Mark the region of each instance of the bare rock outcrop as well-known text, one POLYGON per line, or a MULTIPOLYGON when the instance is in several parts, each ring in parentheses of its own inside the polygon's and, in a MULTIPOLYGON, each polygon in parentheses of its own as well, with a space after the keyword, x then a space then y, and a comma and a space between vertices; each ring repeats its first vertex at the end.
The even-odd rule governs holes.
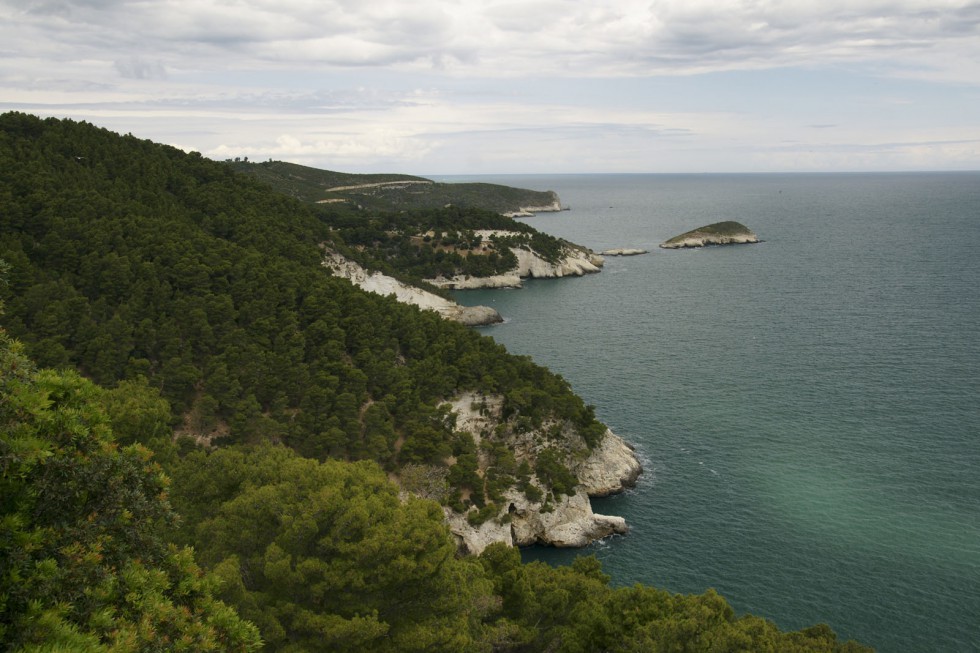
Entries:
POLYGON ((608 429, 604 438, 583 462, 573 469, 582 486, 590 497, 603 497, 616 494, 634 485, 642 471, 642 467, 636 456, 634 448, 608 429))
POLYGON ((336 252, 327 251, 322 265, 330 269, 334 276, 345 278, 364 290, 382 295, 393 295, 398 302, 416 305, 421 308, 438 312, 445 318, 471 326, 499 323, 503 320, 495 309, 484 306, 467 307, 463 306, 430 292, 403 283, 379 272, 369 272, 355 262, 348 260, 336 252))
MULTIPOLYGON (((590 450, 576 431, 566 428, 558 443, 533 432, 508 435, 506 444, 517 460, 533 462, 544 448, 557 448, 563 453, 570 469, 580 482, 571 495, 563 494, 533 500, 515 487, 506 490, 497 515, 479 524, 471 524, 467 514, 444 508, 447 524, 464 552, 478 554, 493 542, 500 542, 517 546, 540 544, 562 547, 581 547, 610 535, 627 533, 628 527, 623 517, 595 514, 588 498, 611 495, 634 485, 642 469, 633 449, 608 429, 599 445, 590 450)), ((496 433, 501 420, 502 397, 464 393, 449 404, 456 417, 456 429, 471 433, 478 445, 483 437, 496 433)))
MULTIPOLYGON (((426 281, 438 287, 454 289, 497 288, 521 288, 523 278, 558 278, 570 276, 579 276, 600 272, 604 262, 603 257, 583 247, 568 245, 559 259, 553 262, 545 259, 533 251, 519 247, 510 248, 517 259, 517 266, 503 274, 484 277, 458 276, 447 278, 430 279, 426 281)), ((520 235, 515 232, 492 230, 480 230, 475 233, 490 241, 497 236, 511 236, 520 235)))
POLYGON ((628 533, 628 526, 622 517, 595 514, 592 510, 588 495, 581 489, 572 495, 563 495, 543 510, 544 504, 530 502, 522 493, 512 490, 505 493, 506 511, 503 518, 493 519, 476 526, 469 524, 465 514, 458 513, 447 507, 444 511, 449 529, 457 539, 462 552, 478 556, 488 545, 498 542, 516 546, 539 544, 561 547, 584 547, 594 541, 616 534, 628 533))
POLYGON ((549 191, 553 200, 550 204, 535 206, 523 206, 518 208, 518 210, 503 213, 504 216, 513 218, 520 217, 533 217, 536 213, 543 212, 558 212, 563 210, 558 195, 552 191, 549 191))
POLYGON ((648 253, 648 250, 637 248, 614 248, 602 251, 600 255, 607 256, 634 256, 648 253))

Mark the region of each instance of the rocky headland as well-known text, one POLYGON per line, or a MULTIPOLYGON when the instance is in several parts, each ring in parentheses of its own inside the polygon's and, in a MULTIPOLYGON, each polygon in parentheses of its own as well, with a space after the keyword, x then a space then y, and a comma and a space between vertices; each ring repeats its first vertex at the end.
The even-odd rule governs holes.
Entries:
POLYGON ((674 237, 660 244, 661 248, 670 249, 702 247, 708 245, 721 245, 755 243, 759 242, 757 235, 741 223, 733 221, 725 221, 697 228, 674 237))
MULTIPOLYGON (((447 506, 444 511, 450 530, 456 538, 461 551, 477 555, 495 541, 515 546, 541 544, 562 547, 580 547, 613 534, 626 534, 628 527, 623 517, 594 514, 589 498, 618 493, 634 485, 642 469, 633 449, 608 429, 599 445, 590 450, 577 432, 566 426, 558 439, 545 437, 541 430, 500 436, 502 398, 464 393, 451 402, 458 430, 469 432, 478 444, 486 437, 504 437, 508 449, 513 452, 516 460, 533 463, 545 448, 557 449, 579 482, 573 494, 563 494, 550 500, 546 497, 535 501, 515 487, 505 491, 500 511, 495 517, 476 525, 469 521, 467 513, 460 513, 447 506)), ((485 470, 488 462, 481 458, 481 475, 485 470)))
POLYGON ((501 213, 510 218, 525 217, 533 217, 536 213, 543 212, 558 212, 563 210, 559 197, 554 191, 544 191, 550 194, 552 198, 552 202, 543 205, 533 206, 521 206, 515 211, 508 211, 501 213))
MULTIPOLYGON (((517 266, 503 274, 483 277, 467 276, 443 277, 425 280, 435 286, 450 289, 505 288, 522 288, 522 278, 557 278, 571 276, 579 276, 600 272, 605 260, 587 248, 567 243, 560 257, 555 261, 549 261, 532 251, 519 247, 510 248, 517 259, 517 266)), ((496 230, 478 230, 477 234, 487 240, 492 240, 496 237, 514 236, 518 233, 496 230)))
POLYGON ((498 323, 503 321, 500 315, 495 309, 484 306, 463 306, 435 294, 407 284, 379 272, 369 272, 355 262, 349 260, 338 253, 327 250, 322 263, 335 276, 347 279, 360 288, 381 295, 392 295, 400 302, 414 305, 424 309, 436 311, 445 318, 470 326, 478 326, 498 323))

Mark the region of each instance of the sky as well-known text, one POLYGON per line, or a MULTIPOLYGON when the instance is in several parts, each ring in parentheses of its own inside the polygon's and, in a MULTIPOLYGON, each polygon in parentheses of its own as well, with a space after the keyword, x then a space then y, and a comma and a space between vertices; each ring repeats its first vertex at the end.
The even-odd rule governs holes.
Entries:
POLYGON ((980 1, 943 0, 267 0, 0 0, 0 109, 78 120, 222 159, 281 160, 346 172, 395 172, 426 175, 653 172, 758 172, 980 170, 980 1))

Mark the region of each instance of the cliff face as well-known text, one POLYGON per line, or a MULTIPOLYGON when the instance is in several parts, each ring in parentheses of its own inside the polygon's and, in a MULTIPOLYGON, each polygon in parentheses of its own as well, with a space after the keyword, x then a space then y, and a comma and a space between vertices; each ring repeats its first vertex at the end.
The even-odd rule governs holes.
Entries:
POLYGON ((471 326, 499 323, 503 320, 496 310, 486 306, 466 307, 424 290, 406 284, 378 272, 370 273, 359 265, 334 252, 327 252, 322 264, 336 276, 350 280, 353 284, 367 291, 382 295, 394 295, 398 301, 418 306, 423 309, 434 310, 446 318, 471 326))
POLYGON ((503 212, 503 215, 510 217, 533 217, 536 213, 543 212, 557 212, 563 210, 559 198, 553 191, 547 191, 552 198, 552 202, 548 204, 533 206, 522 206, 516 211, 503 212))
MULTIPOLYGON (((557 449, 579 482, 573 494, 533 501, 515 487, 505 491, 500 510, 496 516, 479 525, 470 524, 465 515, 444 507, 446 520, 462 551, 477 555, 492 543, 497 542, 518 546, 541 544, 563 547, 580 547, 613 534, 625 534, 629 528, 622 517, 594 514, 589 498, 618 493, 634 484, 642 469, 632 448, 608 429, 599 446, 589 450, 580 435, 565 427, 559 440, 550 439, 538 431, 504 436, 506 445, 518 461, 529 461, 533 464, 540 452, 547 448, 557 449)), ((450 403, 457 418, 457 429, 471 433, 478 444, 483 437, 499 437, 497 427, 501 422, 500 409, 502 402, 499 397, 488 397, 466 393, 450 403)), ((481 460, 481 470, 487 462, 481 460)))
MULTIPOLYGON (((438 287, 455 289, 498 288, 521 288, 523 278, 557 278, 569 276, 578 276, 599 272, 604 263, 603 257, 584 248, 568 245, 556 262, 549 262, 534 252, 520 247, 511 248, 518 262, 515 268, 503 274, 485 277, 459 276, 448 278, 429 279, 428 282, 438 287)), ((475 232, 489 241, 498 236, 518 235, 512 232, 484 230, 475 232)))

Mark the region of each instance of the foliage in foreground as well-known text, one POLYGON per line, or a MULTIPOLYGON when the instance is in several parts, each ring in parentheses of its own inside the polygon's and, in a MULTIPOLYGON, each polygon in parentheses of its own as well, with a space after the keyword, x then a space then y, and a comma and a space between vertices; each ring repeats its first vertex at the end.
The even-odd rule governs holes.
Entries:
POLYGON ((36 371, 19 352, 20 346, 0 331, 0 554, 0 649, 18 651, 142 652, 147 651, 252 651, 261 645, 257 629, 240 618, 233 609, 213 598, 217 580, 197 567, 190 549, 170 545, 163 535, 176 517, 166 498, 168 482, 148 450, 138 444, 120 448, 114 440, 106 414, 98 402, 103 391, 74 372, 36 371))
POLYGON ((403 502, 374 463, 317 462, 271 445, 190 451, 172 465, 176 481, 174 500, 185 516, 184 525, 176 529, 166 493, 168 481, 141 446, 115 444, 105 406, 127 421, 118 399, 72 372, 36 371, 19 352, 19 346, 4 337, 0 354, 0 418, 3 422, 0 537, 0 645, 12 651, 252 651, 264 640, 268 651, 420 651, 502 653, 617 651, 818 651, 852 653, 868 650, 854 643, 841 644, 825 625, 787 634, 757 616, 736 617, 730 606, 712 591, 700 596, 680 596, 642 586, 613 589, 594 558, 581 558, 568 567, 554 569, 541 563, 522 564, 518 550, 494 544, 478 559, 459 559, 436 503, 415 499, 403 502), (207 575, 197 566, 190 549, 173 545, 167 537, 194 544, 207 575))

